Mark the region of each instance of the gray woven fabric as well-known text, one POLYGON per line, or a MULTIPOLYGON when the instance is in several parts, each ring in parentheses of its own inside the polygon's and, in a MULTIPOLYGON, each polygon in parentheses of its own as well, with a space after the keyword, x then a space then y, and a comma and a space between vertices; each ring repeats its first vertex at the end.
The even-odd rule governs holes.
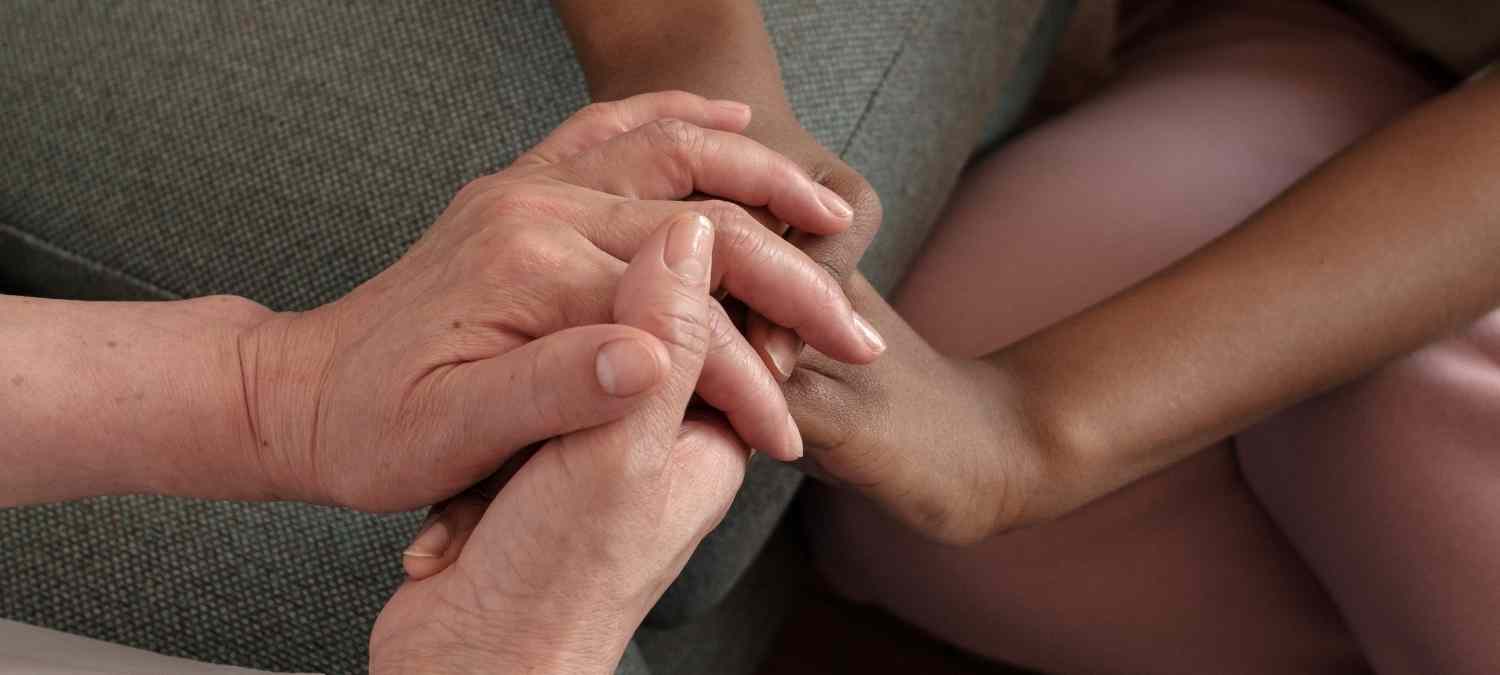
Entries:
MULTIPOLYGON (((555 17, 543 0, 332 3, 165 0, 122 2, 0 0, 0 285, 40 294, 90 298, 167 298, 235 292, 279 309, 307 308, 335 298, 398 258, 465 180, 502 166, 585 102, 583 83, 555 17)), ((130 497, 0 512, 0 616, 167 653, 256 668, 361 672, 369 626, 400 577, 398 553, 411 535, 417 515, 372 516, 299 505, 253 505, 130 497)), ((1042 1, 836 0, 821 3, 769 2, 765 8, 794 104, 806 127, 868 176, 883 196, 888 221, 864 268, 882 288, 890 287, 918 245, 975 140, 1042 1)), ((649 662, 658 675, 706 663, 702 631, 661 629, 701 614, 726 594, 765 541, 796 488, 795 473, 758 462, 738 503, 654 613, 629 663, 649 662)))

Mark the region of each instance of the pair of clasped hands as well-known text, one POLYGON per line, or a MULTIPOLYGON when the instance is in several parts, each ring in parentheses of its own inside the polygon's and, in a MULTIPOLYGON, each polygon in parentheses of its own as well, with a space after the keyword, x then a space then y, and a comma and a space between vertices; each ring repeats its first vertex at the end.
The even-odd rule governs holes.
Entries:
POLYGON ((875 228, 854 227, 854 208, 787 159, 740 134, 752 117, 746 105, 670 91, 588 106, 504 171, 468 183, 419 242, 391 267, 331 305, 262 322, 240 339, 248 413, 258 463, 280 488, 278 497, 382 512, 437 505, 404 558, 410 578, 383 610, 371 638, 371 672, 611 672, 634 629, 727 509, 745 474, 752 448, 786 462, 803 457, 803 439, 781 390, 805 343, 824 357, 848 364, 872 363, 886 348, 882 337, 852 306, 834 273, 761 221, 784 223, 812 241, 838 234, 857 259, 875 228), (744 305, 757 319, 748 340, 715 297, 722 291, 744 305))

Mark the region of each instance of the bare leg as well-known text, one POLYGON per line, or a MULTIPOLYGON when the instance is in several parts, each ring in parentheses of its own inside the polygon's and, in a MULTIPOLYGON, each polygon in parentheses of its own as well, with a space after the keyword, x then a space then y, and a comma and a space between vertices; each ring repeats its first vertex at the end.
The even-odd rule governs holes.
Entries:
POLYGON ((1295 408, 1240 438, 1240 460, 1256 494, 1329 590, 1378 673, 1500 673, 1500 311, 1483 318, 1469 333, 1431 346, 1372 375, 1361 382, 1295 408))
MULTIPOLYGON (((897 297, 897 307, 934 345, 953 354, 974 355, 997 349, 1132 284, 1227 230, 1329 155, 1428 94, 1428 88, 1385 52, 1317 6, 1293 4, 1270 11, 1258 2, 1255 9, 1223 11, 1159 38, 1116 84, 1086 105, 1010 146, 969 174, 943 224, 897 297)), ((835 585, 975 653, 1028 666, 1066 672, 1336 672, 1360 669, 1360 659, 1332 603, 1244 485, 1229 447, 1221 445, 1053 524, 997 537, 966 550, 932 545, 903 530, 857 498, 828 489, 815 492, 811 520, 820 565, 835 585)))

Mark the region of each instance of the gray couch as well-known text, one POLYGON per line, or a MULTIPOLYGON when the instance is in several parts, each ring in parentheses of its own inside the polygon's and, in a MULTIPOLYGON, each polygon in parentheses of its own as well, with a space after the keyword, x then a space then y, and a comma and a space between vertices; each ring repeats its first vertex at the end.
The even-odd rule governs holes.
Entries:
MULTIPOLYGON (((168 299, 215 293, 238 293, 277 309, 307 308, 332 300, 395 260, 466 180, 504 165, 586 101, 582 81, 558 22, 544 0, 395 2, 124 1, 0 0, 0 287, 37 295, 97 299, 168 299)), ((0 511, 0 616, 171 654, 265 669, 362 672, 368 628, 400 577, 399 555, 421 514, 371 515, 293 504, 244 504, 133 497, 0 511)), ((1026 44, 1039 56, 1055 30, 1027 41, 1038 24, 1056 29, 1069 3, 1040 0, 774 0, 764 4, 794 106, 806 127, 870 179, 886 204, 886 225, 862 267, 882 289, 890 288, 919 246, 965 160, 985 135, 996 131, 995 108, 1005 101, 1014 112, 1041 66, 1017 67, 1026 44)), ((758 462, 737 505, 648 620, 620 668, 639 673, 748 672, 779 619, 778 568, 794 558, 774 545, 747 575, 799 485, 796 473, 758 462)))

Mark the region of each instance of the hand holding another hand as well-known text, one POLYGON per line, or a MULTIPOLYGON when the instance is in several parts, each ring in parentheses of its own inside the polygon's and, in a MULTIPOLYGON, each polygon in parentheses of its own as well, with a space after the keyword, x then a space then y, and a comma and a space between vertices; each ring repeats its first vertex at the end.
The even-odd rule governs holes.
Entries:
POLYGON ((719 418, 685 411, 723 317, 708 294, 714 230, 701 216, 675 215, 641 249, 623 275, 613 309, 614 320, 659 340, 661 354, 643 355, 642 367, 661 361, 666 371, 663 384, 639 402, 638 409, 615 421, 553 439, 524 461, 498 492, 471 490, 434 513, 417 543, 435 557, 407 566, 421 578, 408 581, 389 602, 376 624, 371 641, 371 673, 467 672, 612 673, 632 632, 683 566, 701 538, 721 520, 743 478, 749 454, 746 446, 719 418))
MULTIPOLYGON (((671 202, 699 191, 759 207, 802 230, 827 235, 849 227, 847 210, 825 206, 839 200, 781 156, 734 132, 750 122, 745 107, 670 91, 587 107, 510 168, 467 184, 424 237, 398 263, 338 301, 306 313, 275 315, 240 338, 251 454, 280 497, 377 510, 411 509, 447 499, 494 472, 514 451, 545 439, 617 419, 653 390, 666 369, 654 338, 628 326, 606 325, 625 263, 658 225, 675 214, 699 212, 715 222, 712 284, 826 353, 851 362, 871 362, 883 347, 861 323, 833 278, 797 248, 762 227, 734 202, 671 202)), ((801 440, 775 381, 730 322, 716 319, 696 391, 751 445, 784 460, 801 455, 801 440)))

